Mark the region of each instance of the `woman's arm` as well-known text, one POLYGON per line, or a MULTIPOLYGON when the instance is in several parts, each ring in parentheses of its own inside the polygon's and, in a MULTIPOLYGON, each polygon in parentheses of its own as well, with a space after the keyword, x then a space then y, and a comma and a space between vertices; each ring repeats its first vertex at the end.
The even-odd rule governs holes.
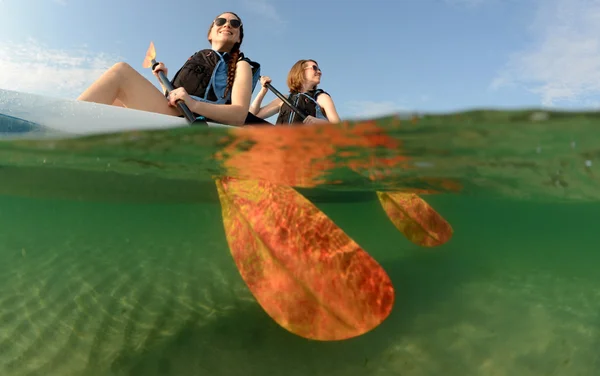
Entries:
POLYGON ((191 111, 204 116, 216 122, 224 124, 242 126, 244 123, 249 111, 252 89, 252 75, 251 66, 245 61, 239 61, 236 66, 236 71, 233 85, 231 93, 231 104, 216 104, 197 101, 190 98, 185 102, 190 101, 188 105, 191 111))
POLYGON ((333 101, 329 95, 324 93, 317 96, 317 102, 321 107, 324 111, 327 119, 322 119, 311 116, 306 117, 306 119, 302 122, 306 124, 327 123, 337 123, 341 122, 333 101))
POLYGON ((283 102, 278 98, 275 99, 265 106, 261 108, 262 101, 267 93, 268 89, 265 85, 271 82, 271 78, 267 76, 263 76, 260 78, 261 86, 262 86, 260 91, 250 107, 250 112, 256 116, 260 118, 265 119, 273 115, 278 112, 283 102))
POLYGON ((263 86, 254 100, 250 106, 249 110, 252 114, 257 115, 260 111, 260 107, 265 96, 267 92, 267 88, 263 86))
POLYGON ((331 97, 327 93, 323 93, 317 97, 317 102, 324 110, 329 123, 338 123, 341 121, 333 101, 331 97))
MULTIPOLYGON (((283 102, 278 98, 274 98, 270 103, 263 107, 259 109, 260 110, 256 113, 253 112, 256 116, 262 119, 265 119, 270 117, 279 112, 281 106, 283 102)), ((260 101, 259 103, 256 107, 260 106, 260 101)), ((257 97, 253 106, 258 98, 259 97, 257 97)), ((252 113, 252 108, 251 111, 252 113)))

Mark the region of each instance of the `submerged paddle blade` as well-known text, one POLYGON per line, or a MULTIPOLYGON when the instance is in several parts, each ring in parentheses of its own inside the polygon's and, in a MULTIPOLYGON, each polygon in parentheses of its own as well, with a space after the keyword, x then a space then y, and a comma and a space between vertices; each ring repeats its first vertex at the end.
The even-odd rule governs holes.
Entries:
POLYGON ((361 335, 375 328, 390 314, 394 301, 394 291, 390 278, 378 263, 321 211, 291 187, 278 185, 265 181, 240 180, 231 178, 224 178, 216 182, 221 205, 225 230, 232 256, 242 277, 261 306, 280 326, 295 334, 309 339, 325 341, 342 340, 361 335))
POLYGON ((414 193, 394 192, 378 192, 377 193, 380 202, 387 215, 396 228, 401 232, 412 242, 418 245, 426 247, 433 247, 441 245, 448 241, 453 234, 453 230, 450 224, 426 202, 420 197, 414 193))
POLYGON ((149 68, 152 66, 152 62, 156 57, 156 51, 153 42, 150 42, 150 45, 147 51, 145 58, 143 62, 143 68, 149 68))

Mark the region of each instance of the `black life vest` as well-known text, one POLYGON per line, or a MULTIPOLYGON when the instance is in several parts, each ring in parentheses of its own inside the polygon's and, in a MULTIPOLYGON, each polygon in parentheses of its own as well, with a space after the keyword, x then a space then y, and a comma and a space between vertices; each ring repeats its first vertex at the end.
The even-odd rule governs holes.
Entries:
MULTIPOLYGON (((174 88, 183 87, 187 92, 190 95, 209 102, 220 103, 231 103, 231 92, 230 90, 224 99, 223 96, 227 81, 228 64, 232 57, 227 53, 221 54, 214 50, 210 49, 203 49, 192 55, 176 73, 171 81, 174 88)), ((252 85, 252 92, 260 78, 260 64, 245 57, 243 53, 240 53, 238 61, 246 61, 251 65, 253 74, 252 85)))
MULTIPOLYGON (((309 115, 323 119, 327 119, 325 111, 317 102, 317 96, 326 92, 321 89, 314 89, 304 93, 291 93, 287 98, 290 102, 307 116, 309 115)), ((282 102, 276 124, 282 124, 301 123, 302 121, 301 117, 296 114, 287 104, 283 103, 282 102)))

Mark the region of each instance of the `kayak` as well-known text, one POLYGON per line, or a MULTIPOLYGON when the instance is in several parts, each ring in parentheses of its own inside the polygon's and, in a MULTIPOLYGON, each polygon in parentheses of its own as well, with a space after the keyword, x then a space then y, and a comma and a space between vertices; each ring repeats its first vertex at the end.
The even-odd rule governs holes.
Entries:
MULTIPOLYGON (((154 130, 190 126, 185 119, 177 117, 144 111, 108 105, 34 94, 9 90, 0 89, 0 132, 3 137, 14 136, 21 137, 29 134, 50 136, 83 135, 140 130, 154 130)), ((219 127, 231 127, 220 123, 207 122, 208 126, 219 127)))

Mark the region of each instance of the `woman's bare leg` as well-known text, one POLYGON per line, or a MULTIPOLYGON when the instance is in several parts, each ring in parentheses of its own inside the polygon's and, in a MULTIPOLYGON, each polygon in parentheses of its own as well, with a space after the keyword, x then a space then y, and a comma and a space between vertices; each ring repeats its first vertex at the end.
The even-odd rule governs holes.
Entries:
POLYGON ((126 63, 121 62, 116 64, 107 71, 85 91, 78 98, 78 100, 105 104, 113 104, 129 108, 177 116, 180 114, 177 108, 169 106, 167 100, 161 91, 129 65, 126 63))

